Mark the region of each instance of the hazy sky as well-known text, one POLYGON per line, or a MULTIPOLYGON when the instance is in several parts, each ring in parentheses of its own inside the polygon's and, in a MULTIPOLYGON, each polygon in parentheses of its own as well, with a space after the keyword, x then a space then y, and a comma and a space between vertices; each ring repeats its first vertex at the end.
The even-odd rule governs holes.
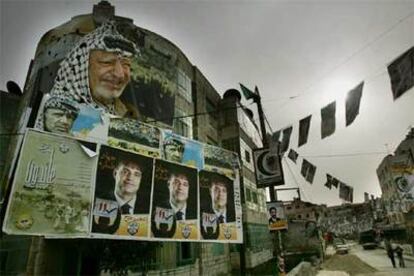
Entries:
MULTIPOLYGON (((230 88, 238 88, 239 81, 251 88, 257 85, 261 93, 265 112, 273 131, 293 124, 291 147, 297 148, 298 121, 312 113, 310 135, 307 143, 296 151, 318 167, 313 186, 304 181, 300 174, 301 157, 297 165, 288 160, 283 161, 287 187, 301 187, 303 199, 317 203, 340 204, 337 189, 327 190, 324 186, 326 172, 354 187, 354 199, 358 202, 362 201, 364 191, 379 196, 380 189, 376 174, 376 169, 384 156, 392 151, 405 136, 410 126, 414 126, 414 88, 397 100, 393 101, 386 66, 395 58, 414 45, 414 1, 367 1, 292 1, 110 1, 116 8, 116 15, 132 18, 135 24, 159 34, 176 44, 205 75, 220 94, 230 88), (343 96, 362 81, 365 82, 359 115, 353 124, 345 128, 343 96), (337 100, 337 128, 333 136, 320 140, 320 109, 333 100, 337 100)), ((5 89, 7 80, 15 80, 22 88, 30 59, 34 57, 36 45, 44 33, 77 15, 91 13, 93 4, 100 1, 31 0, 21 1, 0 0, 1 15, 0 60, 1 89, 5 89)), ((281 198, 287 199, 290 195, 281 193, 281 198)))

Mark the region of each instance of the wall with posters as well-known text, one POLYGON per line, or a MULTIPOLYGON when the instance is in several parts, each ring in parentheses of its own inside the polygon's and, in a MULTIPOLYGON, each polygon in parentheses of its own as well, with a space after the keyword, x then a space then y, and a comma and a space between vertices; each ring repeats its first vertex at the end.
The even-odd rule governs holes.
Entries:
MULTIPOLYGON (((191 150, 195 161, 184 165, 187 159, 169 159, 169 148, 161 146, 170 142, 165 135, 155 135, 149 144, 145 139, 142 150, 136 150, 142 146, 136 139, 133 148, 111 147, 102 143, 76 139, 66 136, 30 130, 26 134, 14 181, 3 230, 8 234, 25 235, 37 235, 51 237, 77 237, 142 240, 164 240, 242 243, 242 230, 238 156, 222 149, 174 135, 176 139, 181 138, 184 149, 191 150), (167 159, 163 160, 152 156, 156 150, 167 159), (212 157, 220 151, 220 162, 212 157), (151 144, 153 150, 146 150, 151 144)), ((160 134, 163 130, 153 130, 154 126, 146 125, 146 127, 137 127, 136 132, 144 130, 149 133, 160 134)))
MULTIPOLYGON (((196 131, 193 126, 195 118, 172 119, 177 116, 184 117, 194 113, 194 72, 198 72, 179 49, 169 41, 147 30, 135 26, 130 19, 103 14, 98 8, 99 4, 94 7, 93 14, 76 16, 66 23, 46 33, 38 45, 33 65, 25 86, 24 105, 30 107, 34 111, 29 119, 29 126, 37 129, 102 145, 154 159, 164 159, 163 144, 159 148, 153 147, 157 140, 163 141, 167 129, 182 135, 179 140, 185 140, 183 136, 192 137, 196 131), (122 77, 112 84, 114 95, 113 101, 105 101, 104 93, 109 92, 103 84, 99 89, 99 79, 96 68, 101 62, 112 66, 116 65, 122 77), (152 125, 161 126, 163 130, 151 128, 126 118, 143 120, 152 125), (113 19, 113 26, 98 31, 106 17, 113 19), (95 75, 88 71, 95 66, 95 75), (101 58, 114 58, 114 54, 117 58, 110 60, 101 60, 101 58), (98 51, 109 52, 108 56, 98 51), (110 31, 116 31, 107 36, 110 31)), ((168 257, 172 267, 184 260, 188 261, 188 252, 198 253, 191 243, 165 243, 163 252, 175 252, 168 257), (184 245, 191 245, 189 249, 184 245)), ((200 156, 192 156, 195 150, 189 141, 185 147, 183 159, 184 166, 192 167, 200 161, 200 156)), ((225 168, 219 168, 221 160, 209 157, 210 162, 205 170, 211 169, 222 173, 229 169, 227 160, 223 164, 225 168)), ((221 98, 211 85, 204 88, 207 92, 213 95, 213 102, 217 103, 221 98)), ((95 208, 95 194, 93 194, 92 211, 89 215, 93 227, 94 217, 101 214, 95 208)), ((206 129, 200 127, 197 131, 203 141, 207 141, 206 129)), ((102 170, 102 175, 115 179, 109 168, 102 170)), ((222 242, 232 233, 233 228, 226 227, 221 233, 227 233, 222 242)), ((218 130, 214 131, 210 138, 219 144, 218 130)), ((124 234, 100 234, 116 238, 124 239, 124 234)), ((69 219, 58 227, 59 231, 66 230, 69 219)), ((197 225, 200 225, 199 218, 200 214, 197 209, 197 225)), ((232 242, 238 242, 240 235, 236 239, 232 234, 232 242)), ((135 232, 134 225, 125 231, 135 232)), ((96 150, 98 163, 101 151, 96 150)), ((60 233, 50 233, 51 236, 64 234, 60 233)), ((234 174, 225 176, 234 179, 234 174)), ((112 224, 112 218, 106 218, 112 224)), ((217 150, 209 150, 214 154, 217 150)), ((97 222, 103 222, 99 217, 97 222)), ((149 231, 150 238, 153 233, 149 231)))

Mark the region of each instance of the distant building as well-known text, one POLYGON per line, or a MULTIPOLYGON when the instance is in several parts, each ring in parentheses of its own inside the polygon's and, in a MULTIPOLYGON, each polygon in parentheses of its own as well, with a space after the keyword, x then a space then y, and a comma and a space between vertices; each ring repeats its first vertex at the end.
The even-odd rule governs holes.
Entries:
POLYGON ((381 200, 385 211, 386 223, 382 225, 382 229, 391 236, 396 237, 400 237, 414 246, 414 160, 414 127, 409 132, 397 147, 393 154, 390 154, 385 157, 377 168, 377 174, 382 192, 381 200))
POLYGON ((329 232, 333 233, 337 236, 348 236, 346 237, 357 239, 360 232, 366 231, 372 229, 374 224, 374 214, 371 202, 363 202, 365 203, 349 204, 349 203, 336 206, 326 207, 326 214, 319 222, 321 229, 325 232, 329 232))
POLYGON ((287 216, 288 220, 296 219, 299 220, 305 220, 312 221, 316 222, 326 216, 326 205, 320 205, 308 202, 303 201, 298 198, 294 198, 294 201, 289 201, 284 203, 286 216, 287 216))

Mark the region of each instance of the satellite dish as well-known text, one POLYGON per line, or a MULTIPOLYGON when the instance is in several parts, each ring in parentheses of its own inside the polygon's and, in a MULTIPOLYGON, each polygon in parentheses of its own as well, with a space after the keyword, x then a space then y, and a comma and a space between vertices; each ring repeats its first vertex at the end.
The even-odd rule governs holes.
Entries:
POLYGON ((19 96, 23 95, 21 88, 19 86, 16 82, 12 81, 8 81, 6 85, 7 89, 9 93, 14 94, 19 96))

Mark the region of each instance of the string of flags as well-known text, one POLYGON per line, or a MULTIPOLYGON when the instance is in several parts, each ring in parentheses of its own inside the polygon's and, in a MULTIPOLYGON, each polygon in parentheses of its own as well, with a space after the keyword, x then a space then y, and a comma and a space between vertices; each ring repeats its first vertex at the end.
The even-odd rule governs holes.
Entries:
MULTIPOLYGON (((339 198, 352 203, 353 201, 353 187, 348 185, 329 174, 326 174, 326 182, 324 186, 331 190, 333 187, 337 189, 339 188, 339 198)), ((306 159, 302 158, 301 174, 308 183, 313 184, 314 177, 316 173, 316 166, 311 163, 306 159)), ((294 149, 290 149, 288 154, 288 158, 296 164, 298 159, 299 155, 294 149)))
MULTIPOLYGON (((401 96, 414 86, 414 46, 413 46, 397 58, 387 67, 390 79, 393 98, 395 100, 401 96)), ((292 125, 271 133, 271 152, 277 151, 281 156, 289 149, 288 158, 296 163, 299 156, 297 152, 289 147, 290 145, 290 139, 293 129, 292 125)), ((355 87, 349 91, 345 103, 345 126, 347 127, 353 123, 359 114, 360 105, 364 86, 364 80, 355 87)), ((321 139, 328 137, 335 133, 336 125, 336 100, 321 108, 321 139)), ((333 187, 339 190, 339 198, 349 202, 353 202, 353 187, 346 184, 330 174, 326 174, 326 182, 324 186, 331 190, 333 187)), ((308 115, 299 121, 298 147, 305 145, 308 139, 312 115, 308 115)), ((312 184, 315 176, 317 167, 303 157, 302 159, 301 174, 308 183, 312 184)), ((256 102, 260 97, 256 86, 254 92, 250 90, 240 83, 241 91, 247 99, 252 99, 256 102)))
MULTIPOLYGON (((414 86, 414 47, 411 48, 398 57, 387 67, 390 79, 393 98, 395 100, 401 96, 414 86)), ((361 100, 362 98, 364 86, 364 80, 354 88, 348 92, 345 102, 345 126, 348 127, 353 123, 359 114, 361 100)), ((320 112, 321 118, 321 139, 328 137, 335 133, 336 127, 336 101, 334 101, 321 108, 320 112)), ((293 126, 291 125, 272 133, 272 140, 276 142, 281 140, 280 153, 285 153, 289 147, 293 126)), ((312 115, 308 115, 299 121, 298 148, 306 144, 308 140, 309 132, 311 123, 312 115)))

